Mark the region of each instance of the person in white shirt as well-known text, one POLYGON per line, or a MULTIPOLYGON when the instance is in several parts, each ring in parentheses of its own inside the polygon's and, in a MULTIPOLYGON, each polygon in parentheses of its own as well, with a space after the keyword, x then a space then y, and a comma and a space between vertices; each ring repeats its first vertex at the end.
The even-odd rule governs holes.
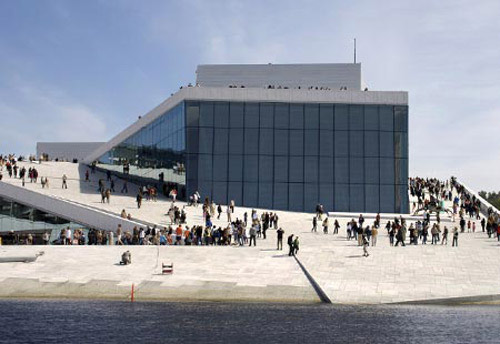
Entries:
POLYGON ((66 234, 66 240, 65 244, 67 245, 71 245, 72 243, 71 241, 72 237, 72 233, 70 228, 68 227, 65 234, 66 234))

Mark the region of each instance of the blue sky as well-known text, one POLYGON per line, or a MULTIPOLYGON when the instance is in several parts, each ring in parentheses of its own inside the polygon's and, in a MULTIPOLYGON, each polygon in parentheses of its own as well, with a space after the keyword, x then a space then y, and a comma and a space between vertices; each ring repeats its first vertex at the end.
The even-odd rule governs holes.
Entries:
POLYGON ((285 63, 352 62, 352 38, 358 39, 358 59, 362 64, 364 81, 373 90, 408 90, 410 95, 410 173, 416 175, 445 177, 454 174, 476 189, 499 190, 500 148, 500 23, 500 2, 448 0, 432 1, 257 1, 194 1, 126 1, 100 1, 0 0, 0 116, 3 128, 0 143, 0 152, 34 153, 36 141, 106 141, 165 99, 181 85, 194 81, 196 65, 202 63, 285 63))

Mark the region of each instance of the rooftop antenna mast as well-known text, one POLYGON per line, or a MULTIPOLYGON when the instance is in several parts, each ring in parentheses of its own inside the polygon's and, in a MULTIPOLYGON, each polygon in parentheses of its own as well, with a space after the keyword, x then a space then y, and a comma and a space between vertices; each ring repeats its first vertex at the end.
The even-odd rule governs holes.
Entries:
POLYGON ((354 38, 354 64, 356 64, 356 38, 354 38))

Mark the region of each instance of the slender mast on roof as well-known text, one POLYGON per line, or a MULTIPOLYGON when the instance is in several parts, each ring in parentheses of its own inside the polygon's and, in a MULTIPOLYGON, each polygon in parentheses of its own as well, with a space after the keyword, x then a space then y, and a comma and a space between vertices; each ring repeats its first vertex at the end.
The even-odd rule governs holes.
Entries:
POLYGON ((354 64, 356 64, 356 38, 354 38, 354 64))

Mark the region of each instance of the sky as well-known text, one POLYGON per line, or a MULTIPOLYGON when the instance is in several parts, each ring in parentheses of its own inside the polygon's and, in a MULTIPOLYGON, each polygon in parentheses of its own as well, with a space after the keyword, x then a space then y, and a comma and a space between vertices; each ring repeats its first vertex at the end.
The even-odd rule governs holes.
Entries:
POLYGON ((211 63, 332 63, 353 62, 352 39, 357 38, 357 60, 362 63, 363 79, 371 90, 403 90, 409 92, 410 124, 410 175, 444 178, 454 175, 476 190, 500 191, 500 44, 500 1, 429 0, 349 1, 325 0, 280 1, 156 0, 89 0, 83 1, 37 0, 0 0, 0 120, 3 128, 0 138, 0 153, 35 154, 36 141, 106 141, 164 100, 181 86, 195 81, 196 65, 211 63))

